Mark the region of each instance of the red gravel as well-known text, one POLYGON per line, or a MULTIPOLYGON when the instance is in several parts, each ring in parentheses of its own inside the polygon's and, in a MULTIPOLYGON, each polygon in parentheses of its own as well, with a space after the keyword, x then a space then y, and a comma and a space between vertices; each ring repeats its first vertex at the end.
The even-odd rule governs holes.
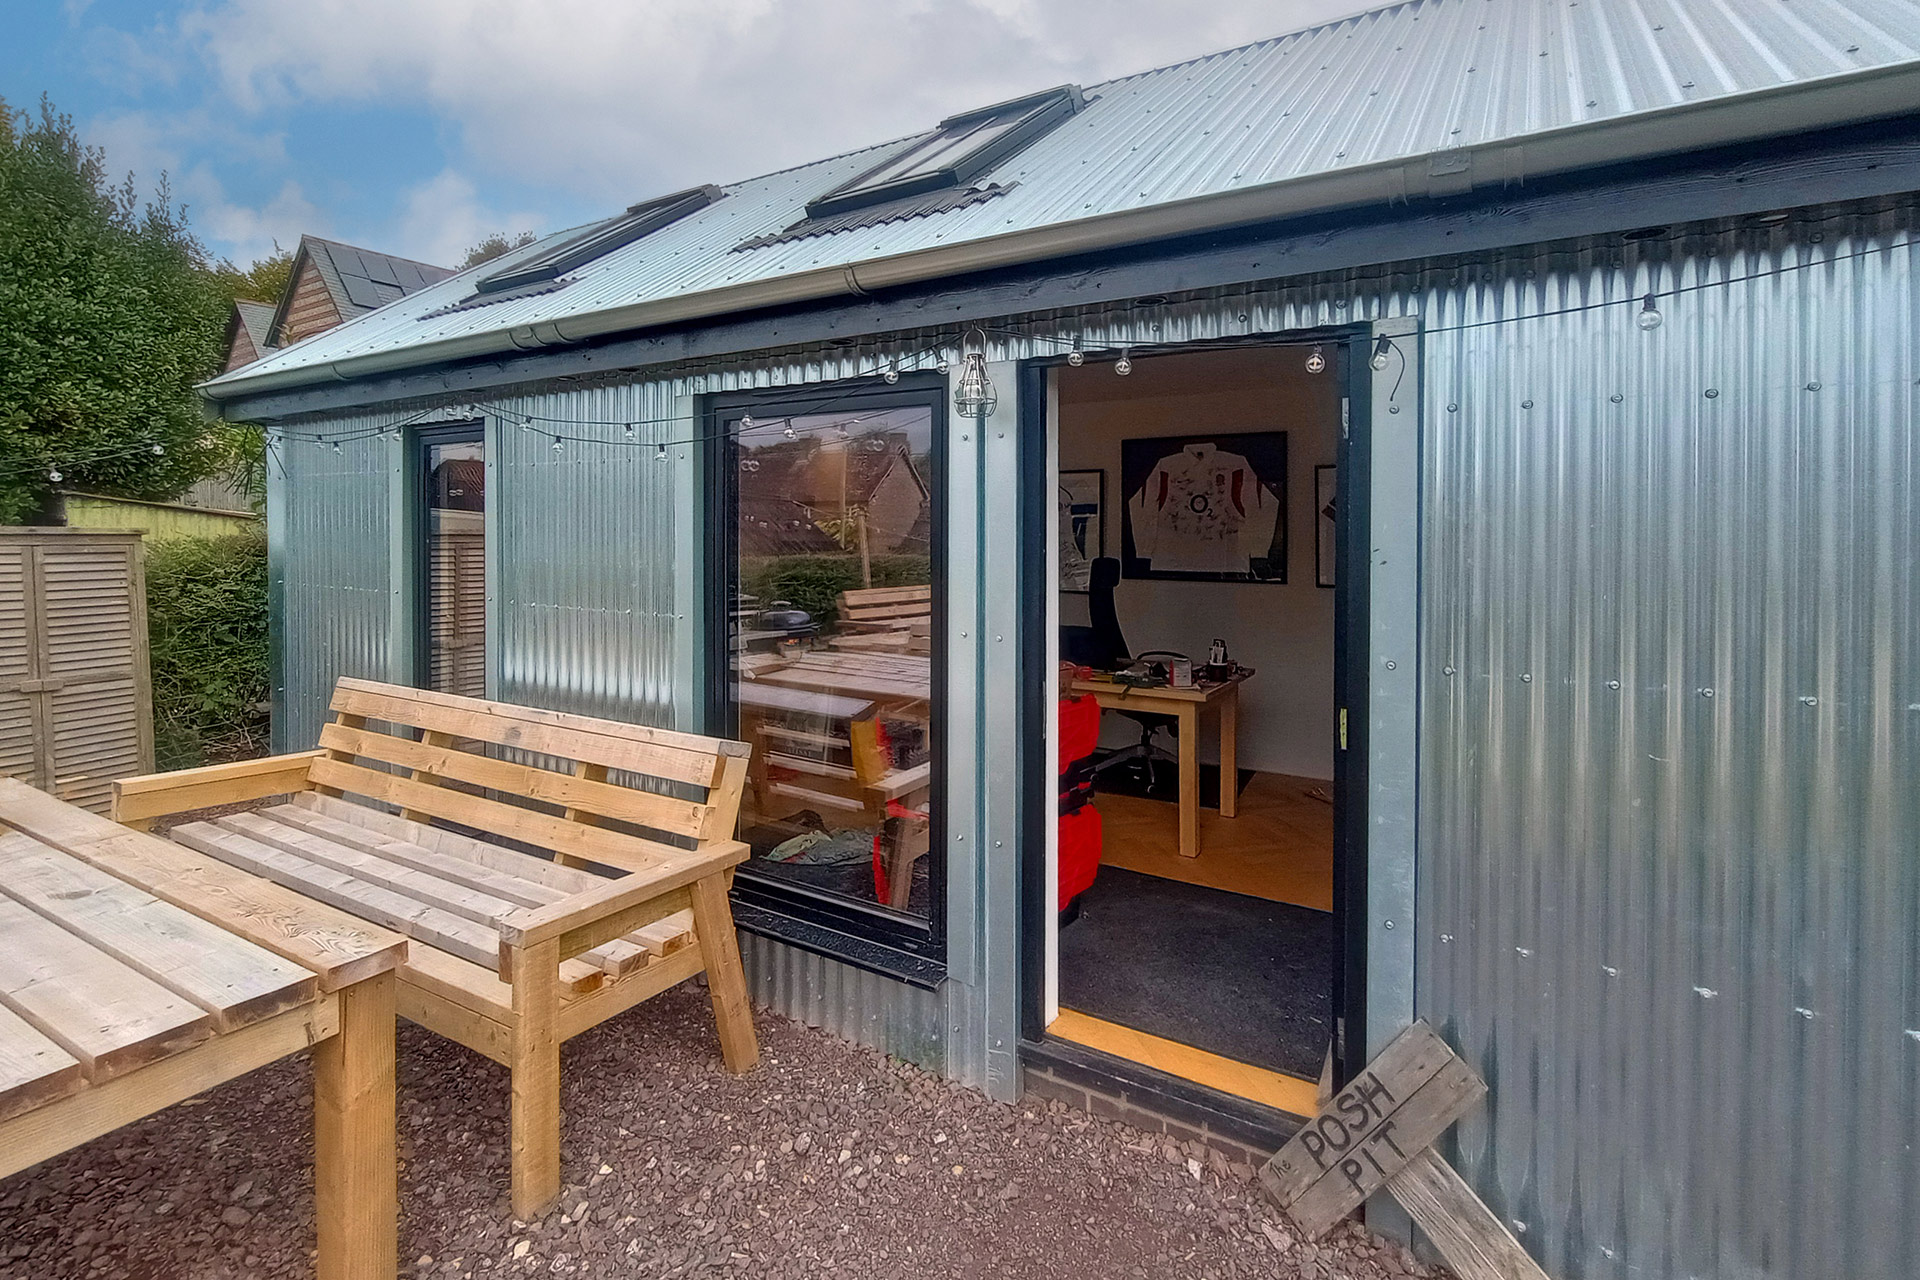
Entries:
MULTIPOLYGON (((506 1206, 508 1078, 503 1068, 408 1024, 401 1027, 402 1276, 468 1277, 721 1275, 909 1280, 1047 1277, 1427 1277, 1405 1252, 1346 1224, 1317 1245, 1304 1244, 1245 1176, 1203 1153, 1053 1104, 1002 1105, 866 1049, 761 1012, 762 1066, 740 1080, 723 1073, 704 992, 692 986, 662 996, 568 1043, 564 1075, 564 1195, 537 1224, 514 1223, 506 1206)), ((268 1068, 0 1183, 0 1276, 8 1280, 196 1280, 311 1276, 310 1072, 304 1057, 268 1068)))

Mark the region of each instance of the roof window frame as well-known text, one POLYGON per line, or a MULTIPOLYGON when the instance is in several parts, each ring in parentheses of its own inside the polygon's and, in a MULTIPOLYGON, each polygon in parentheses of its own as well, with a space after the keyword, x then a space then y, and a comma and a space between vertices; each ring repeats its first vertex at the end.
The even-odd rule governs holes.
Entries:
POLYGON ((525 260, 478 278, 474 285, 476 296, 485 297, 509 290, 552 281, 713 204, 725 194, 720 187, 708 183, 631 205, 623 214, 604 221, 525 260))
POLYGON ((967 186, 1081 110, 1086 100, 1079 86, 1070 84, 948 117, 932 132, 895 151, 860 174, 810 201, 805 207, 808 218, 823 218, 945 188, 967 186), (986 124, 1011 119, 1013 126, 951 161, 876 183, 875 176, 892 169, 916 152, 932 151, 986 124))

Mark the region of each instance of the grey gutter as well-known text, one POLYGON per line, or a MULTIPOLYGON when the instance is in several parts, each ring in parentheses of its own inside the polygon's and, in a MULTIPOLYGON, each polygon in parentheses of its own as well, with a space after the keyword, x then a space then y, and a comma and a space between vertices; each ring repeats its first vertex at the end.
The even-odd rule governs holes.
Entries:
POLYGON ((210 382, 199 388, 210 400, 229 400, 281 389, 490 355, 530 351, 624 332, 782 305, 867 295, 880 290, 952 276, 1346 208, 1452 195, 1487 187, 1907 113, 1920 98, 1920 61, 1852 72, 1478 146, 1361 166, 1245 190, 1219 193, 856 263, 620 307, 513 329, 476 334, 304 367, 210 382))

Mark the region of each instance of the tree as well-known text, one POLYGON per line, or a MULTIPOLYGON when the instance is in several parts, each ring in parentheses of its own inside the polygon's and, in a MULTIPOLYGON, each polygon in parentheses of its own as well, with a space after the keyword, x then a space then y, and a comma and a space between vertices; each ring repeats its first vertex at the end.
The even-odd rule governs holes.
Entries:
POLYGON ((243 446, 235 434, 208 427, 194 385, 217 371, 230 298, 162 179, 151 201, 141 202, 131 176, 116 186, 107 180, 103 153, 80 142, 71 121, 43 98, 37 118, 13 112, 0 100, 0 522, 47 518, 56 486, 144 498, 169 498, 233 461, 243 446))
POLYGON ((220 263, 214 273, 231 300, 248 300, 272 304, 277 303, 290 281, 296 251, 281 248, 276 240, 274 252, 267 257, 254 261, 250 267, 243 270, 226 261, 220 263))
POLYGON ((531 244, 537 237, 532 231, 524 230, 510 236, 499 232, 491 233, 469 249, 464 260, 460 265, 460 269, 464 270, 498 258, 515 249, 531 244))

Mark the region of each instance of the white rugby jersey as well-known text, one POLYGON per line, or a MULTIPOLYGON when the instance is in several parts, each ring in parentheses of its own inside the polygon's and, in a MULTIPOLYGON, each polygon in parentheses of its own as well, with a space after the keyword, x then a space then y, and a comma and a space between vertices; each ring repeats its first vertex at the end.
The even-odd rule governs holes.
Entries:
POLYGON ((1160 460, 1130 502, 1135 554, 1149 561, 1154 571, 1250 574, 1252 559, 1266 557, 1272 546, 1279 505, 1243 456, 1218 449, 1212 443, 1196 443, 1160 460))

